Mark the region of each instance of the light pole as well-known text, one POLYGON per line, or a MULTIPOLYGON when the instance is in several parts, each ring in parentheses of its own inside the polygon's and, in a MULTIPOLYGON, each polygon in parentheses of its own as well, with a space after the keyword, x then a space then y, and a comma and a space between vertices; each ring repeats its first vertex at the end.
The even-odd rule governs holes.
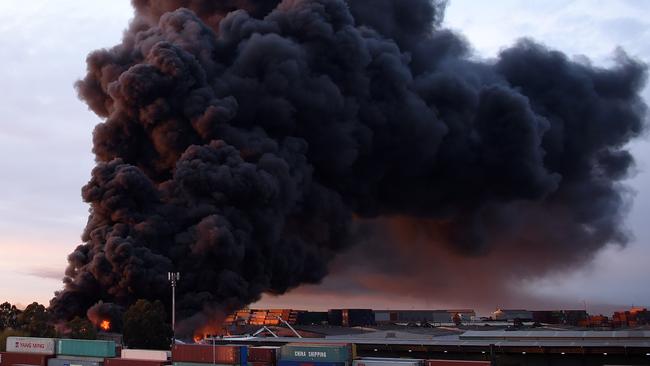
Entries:
POLYGON ((168 272, 168 279, 171 285, 172 291, 172 329, 173 333, 172 338, 172 345, 176 344, 175 343, 175 290, 177 282, 178 281, 180 280, 180 272, 168 272))

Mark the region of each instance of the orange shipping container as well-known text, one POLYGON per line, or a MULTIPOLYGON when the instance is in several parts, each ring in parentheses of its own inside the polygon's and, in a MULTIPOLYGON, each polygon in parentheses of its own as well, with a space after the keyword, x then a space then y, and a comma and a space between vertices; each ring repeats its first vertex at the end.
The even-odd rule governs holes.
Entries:
POLYGON ((39 366, 47 366, 48 359, 52 357, 52 355, 48 355, 29 353, 18 353, 0 352, 0 366, 28 365, 39 366))
POLYGON ((187 345, 175 344, 172 349, 172 362, 210 363, 235 364, 240 363, 241 346, 228 346, 218 345, 214 346, 208 345, 187 345))
POLYGON ((280 347, 250 347, 248 350, 248 360, 252 362, 265 362, 272 363, 276 362, 277 358, 277 352, 280 347))

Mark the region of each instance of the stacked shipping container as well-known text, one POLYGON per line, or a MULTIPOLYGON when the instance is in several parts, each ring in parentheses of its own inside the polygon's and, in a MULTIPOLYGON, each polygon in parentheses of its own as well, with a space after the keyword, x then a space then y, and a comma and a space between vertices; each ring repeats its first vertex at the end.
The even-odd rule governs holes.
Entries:
POLYGON ((170 352, 161 350, 123 349, 120 358, 106 358, 104 366, 163 366, 169 364, 169 356, 170 352))
POLYGON ((581 327, 597 328, 608 327, 610 326, 609 318, 605 316, 601 315, 591 315, 586 318, 586 319, 579 321, 578 325, 581 327))
POLYGON ((268 310, 252 310, 249 320, 249 325, 280 325, 281 323, 279 317, 286 321, 290 324, 295 324, 297 319, 298 312, 294 310, 288 309, 272 309, 268 310))
POLYGON ((106 358, 115 357, 116 353, 116 345, 114 341, 66 339, 62 339, 57 342, 57 357, 49 360, 47 366, 104 366, 104 362, 106 358))
POLYGON ((532 311, 532 320, 535 322, 550 324, 557 324, 578 325, 580 321, 582 321, 588 318, 588 313, 584 310, 553 310, 549 311, 532 311))
POLYGON ((246 365, 248 361, 248 347, 237 345, 195 345, 177 344, 172 347, 172 361, 174 366, 206 366, 206 364, 237 365, 246 365))
POLYGON ((270 346, 261 346, 259 347, 252 347, 248 348, 248 357, 249 365, 253 366, 274 365, 276 364, 280 351, 280 347, 270 346))
POLYGON ((646 308, 634 307, 628 311, 615 312, 612 317, 612 321, 611 324, 613 328, 628 327, 633 328, 638 326, 645 325, 649 324, 650 318, 650 314, 646 308))
POLYGON ((116 345, 114 341, 91 340, 69 339, 60 339, 57 344, 57 355, 98 358, 102 358, 115 357, 116 353, 116 345))
POLYGON ((328 311, 328 324, 331 325, 349 327, 364 326, 375 325, 375 317, 374 312, 370 309, 333 309, 328 311))
POLYGON ((349 366, 355 356, 355 349, 353 344, 322 344, 292 343, 286 345, 281 348, 278 366, 301 366, 305 365, 320 366, 349 366))

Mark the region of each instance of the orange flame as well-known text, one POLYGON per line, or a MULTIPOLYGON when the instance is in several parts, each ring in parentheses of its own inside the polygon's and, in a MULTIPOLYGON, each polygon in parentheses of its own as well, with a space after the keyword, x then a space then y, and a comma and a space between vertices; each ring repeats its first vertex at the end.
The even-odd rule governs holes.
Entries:
POLYGON ((214 324, 207 324, 197 329, 195 329, 193 338, 196 343, 200 343, 204 338, 218 336, 228 335, 228 331, 222 325, 215 322, 214 324))
POLYGON ((108 331, 110 328, 110 321, 106 320, 103 320, 100 324, 100 328, 105 331, 108 331))

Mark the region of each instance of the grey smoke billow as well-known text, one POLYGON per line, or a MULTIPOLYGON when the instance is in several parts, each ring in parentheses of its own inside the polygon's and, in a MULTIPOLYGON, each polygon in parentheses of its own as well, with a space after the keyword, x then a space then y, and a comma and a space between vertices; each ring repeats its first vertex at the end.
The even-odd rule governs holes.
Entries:
MULTIPOLYGON (((228 311, 255 301, 264 293, 280 294, 305 283, 318 283, 328 274, 328 263, 341 251, 373 235, 368 220, 396 220, 401 228, 415 226, 430 231, 430 247, 464 256, 487 256, 497 248, 508 248, 509 253, 535 262, 514 264, 513 271, 538 274, 569 262, 580 262, 610 242, 624 244, 628 238, 623 223, 629 196, 621 183, 634 163, 625 145, 645 130, 647 108, 638 95, 646 80, 646 66, 620 52, 615 67, 605 69, 571 61, 566 55, 526 39, 502 51, 495 61, 485 62, 472 59, 463 37, 441 27, 445 3, 422 0, 149 1, 133 0, 136 14, 120 45, 89 54, 87 76, 76 84, 80 96, 103 121, 95 128, 93 139, 97 165, 81 194, 92 210, 80 244, 70 256, 63 290, 57 293, 50 306, 60 319, 84 313, 98 301, 126 306, 139 298, 168 299, 167 271, 180 271, 183 277, 178 287, 180 318, 187 318, 210 307, 228 311), (535 259, 537 253, 562 252, 535 259)), ((391 247, 381 244, 374 256, 390 256, 391 247)))

